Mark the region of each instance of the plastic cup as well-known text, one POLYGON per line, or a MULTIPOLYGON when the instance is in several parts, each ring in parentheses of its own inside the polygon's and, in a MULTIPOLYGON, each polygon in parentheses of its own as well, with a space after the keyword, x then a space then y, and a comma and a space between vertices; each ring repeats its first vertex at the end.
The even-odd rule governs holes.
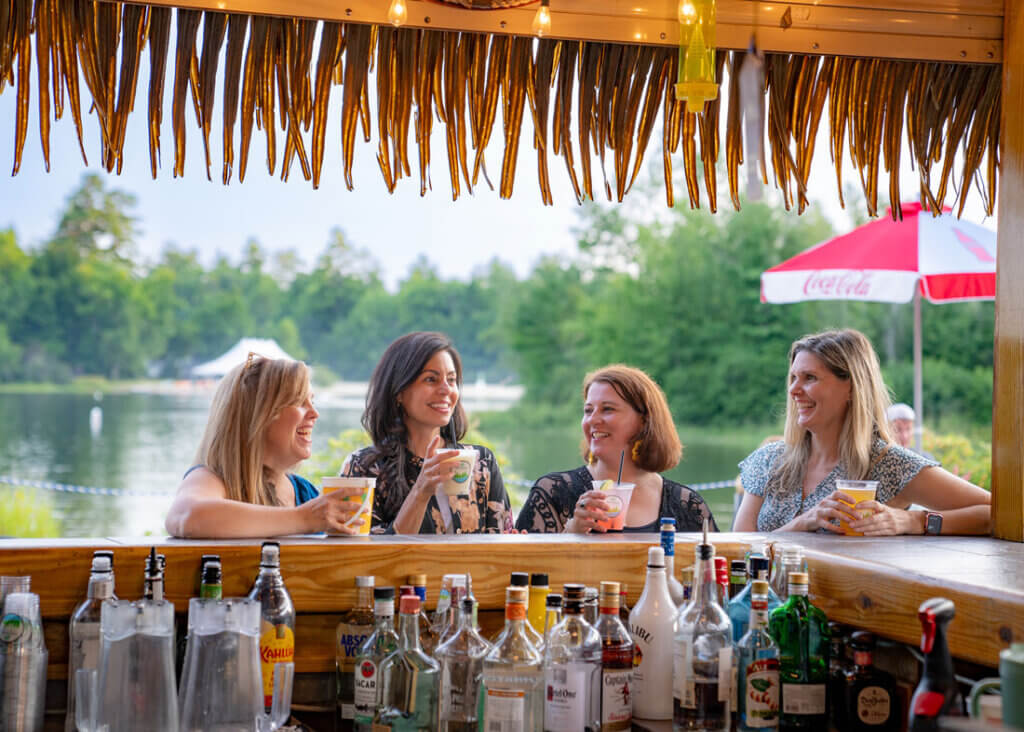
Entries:
POLYGON ((606 514, 609 518, 604 521, 598 521, 597 525, 607 531, 622 531, 635 483, 616 483, 606 480, 595 480, 592 484, 594 489, 605 493, 605 501, 610 507, 606 514))
POLYGON ((471 493, 472 480, 478 455, 477 449, 457 449, 458 454, 444 463, 455 463, 455 470, 451 477, 444 482, 443 489, 445 494, 451 496, 466 495, 471 493))
POLYGON ((360 510, 342 525, 351 527, 356 519, 362 517, 363 525, 356 526, 358 535, 370 535, 373 500, 376 477, 353 477, 327 476, 322 479, 322 493, 327 494, 344 487, 358 487, 362 494, 349 496, 344 499, 348 502, 361 502, 360 510))
MULTIPOLYGON (((864 501, 875 500, 879 481, 837 479, 836 484, 837 490, 848 495, 853 499, 853 503, 841 501, 845 505, 852 507, 858 503, 864 501)), ((861 532, 851 530, 847 521, 840 519, 840 527, 844 535, 853 536, 864 536, 861 532)), ((872 515, 873 511, 869 510, 858 510, 853 512, 864 518, 872 515)))

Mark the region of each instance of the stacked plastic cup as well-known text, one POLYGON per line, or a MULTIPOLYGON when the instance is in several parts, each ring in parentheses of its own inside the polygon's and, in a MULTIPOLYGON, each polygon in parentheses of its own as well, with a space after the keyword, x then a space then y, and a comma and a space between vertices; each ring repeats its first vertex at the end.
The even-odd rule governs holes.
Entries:
POLYGON ((0 729, 12 732, 39 732, 43 726, 48 652, 45 646, 38 594, 28 592, 28 578, 5 578, 0 593, 3 597, 3 611, 0 617, 0 729))

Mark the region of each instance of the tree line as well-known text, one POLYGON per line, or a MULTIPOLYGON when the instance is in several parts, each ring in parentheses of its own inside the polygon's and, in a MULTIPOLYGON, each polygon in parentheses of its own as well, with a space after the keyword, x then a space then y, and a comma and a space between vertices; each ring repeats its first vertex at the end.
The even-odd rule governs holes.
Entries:
MULTIPOLYGON (((466 380, 517 381, 525 385, 531 411, 577 411, 580 382, 585 371, 615 361, 643 367, 664 387, 677 421, 696 424, 771 424, 784 410, 787 347, 801 334, 829 327, 857 327, 873 340, 896 399, 911 402, 911 307, 846 301, 767 306, 759 301, 761 271, 833 234, 831 224, 814 205, 800 216, 766 203, 745 203, 741 211, 665 210, 655 191, 635 193, 628 206, 587 205, 580 209, 577 254, 567 258, 545 257, 523 278, 497 260, 459 279, 443 279, 427 258, 420 258, 392 292, 384 286, 378 260, 334 230, 313 265, 304 268, 293 250, 271 255, 253 238, 237 263, 223 257, 207 267, 195 251, 169 246, 155 264, 141 264, 135 251, 138 234, 132 194, 105 188, 102 178, 88 174, 68 199, 51 238, 33 249, 21 248, 12 229, 0 232, 0 381, 66 381, 82 373, 116 379, 146 377, 183 378, 196 363, 218 356, 242 336, 275 337, 285 350, 313 364, 321 380, 331 375, 351 380, 367 378, 384 347, 399 334, 418 329, 443 330, 453 338, 463 357, 466 380)), ((991 302, 923 306, 926 414, 982 424, 990 420, 994 310, 991 302)))

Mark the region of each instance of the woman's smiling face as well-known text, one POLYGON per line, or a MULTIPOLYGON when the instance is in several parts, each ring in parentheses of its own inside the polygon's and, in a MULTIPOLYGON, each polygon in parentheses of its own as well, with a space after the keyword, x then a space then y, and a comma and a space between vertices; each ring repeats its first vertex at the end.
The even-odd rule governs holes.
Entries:
POLYGON ((459 398, 458 376, 453 359, 448 350, 441 350, 433 355, 413 382, 399 393, 398 400, 404 412, 406 426, 411 429, 420 428, 438 429, 446 426, 451 419, 459 398))
POLYGON ((584 404, 581 425, 584 437, 589 447, 590 453, 597 459, 610 464, 617 464, 623 451, 629 460, 634 438, 643 428, 643 416, 620 396, 611 384, 601 381, 595 381, 588 389, 584 404))
POLYGON ((838 425, 840 429, 848 411, 851 392, 851 381, 837 377, 818 356, 808 351, 800 351, 794 359, 790 370, 789 393, 797 413, 797 423, 812 433, 829 426, 838 425))
POLYGON ((285 470, 310 457, 312 452, 312 431, 319 414, 313 404, 313 398, 310 392, 300 404, 285 407, 267 427, 264 437, 264 463, 273 469, 285 470))

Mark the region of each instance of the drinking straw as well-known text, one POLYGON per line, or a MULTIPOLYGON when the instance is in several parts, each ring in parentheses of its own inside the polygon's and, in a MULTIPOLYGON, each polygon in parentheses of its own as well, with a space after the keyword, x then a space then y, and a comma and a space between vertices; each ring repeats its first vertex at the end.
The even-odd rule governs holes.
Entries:
POLYGON ((623 469, 624 457, 625 451, 623 450, 620 454, 620 462, 619 466, 617 479, 616 484, 617 485, 621 484, 621 478, 623 469))

